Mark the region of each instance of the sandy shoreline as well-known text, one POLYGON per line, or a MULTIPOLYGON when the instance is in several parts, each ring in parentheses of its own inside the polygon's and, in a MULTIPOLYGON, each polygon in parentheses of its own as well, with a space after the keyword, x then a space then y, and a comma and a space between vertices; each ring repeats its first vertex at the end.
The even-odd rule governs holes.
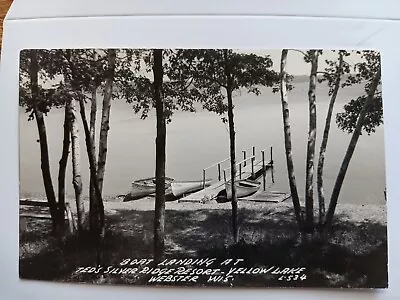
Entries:
MULTIPOLYGON (((341 203, 339 202, 336 209, 336 214, 342 220, 347 220, 359 223, 367 221, 372 222, 376 222, 385 225, 387 224, 387 211, 386 204, 369 204, 361 205, 341 203)), ((114 214, 119 211, 129 210, 138 211, 154 211, 154 197, 149 196, 138 200, 123 202, 123 197, 116 196, 114 197, 105 197, 104 204, 106 214, 114 214)), ((176 201, 167 201, 165 206, 166 210, 181 211, 212 210, 230 210, 231 206, 230 202, 224 203, 218 203, 214 200, 206 203, 188 202, 180 202, 176 201)), ((292 208, 292 203, 290 198, 280 203, 247 201, 239 201, 239 209, 251 210, 258 211, 273 210, 274 212, 285 211, 292 208)), ((66 200, 70 204, 73 212, 76 210, 75 205, 75 200, 68 196, 66 200)), ((42 195, 38 195, 34 197, 21 197, 21 199, 38 199, 43 200, 46 198, 42 195)), ((89 199, 85 196, 85 209, 89 210, 89 199)), ((317 202, 314 207, 317 209, 317 202)), ((316 217, 318 212, 316 210, 316 217)))
MULTIPOLYGON (((387 225, 387 210, 385 204, 379 205, 368 204, 362 205, 348 204, 338 203, 336 210, 336 214, 342 220, 346 220, 358 223, 369 222, 375 222, 383 225, 387 225)), ((154 211, 154 197, 147 197, 137 200, 127 202, 123 202, 121 197, 109 197, 105 199, 104 204, 106 214, 114 214, 120 211, 154 211)), ((214 200, 207 203, 167 201, 165 206, 166 210, 177 211, 217 210, 230 210, 231 206, 230 202, 224 203, 218 203, 214 200)), ((238 205, 239 209, 258 211, 270 211, 276 213, 292 209, 292 203, 290 198, 280 203, 247 201, 239 201, 238 205)), ((72 211, 76 212, 75 204, 75 200, 71 198, 65 199, 71 206, 72 211)), ((85 197, 85 210, 89 210, 89 201, 85 197)), ((44 201, 45 197, 36 197, 22 198, 23 199, 40 199, 44 201)), ((318 212, 316 211, 316 217, 318 212)))

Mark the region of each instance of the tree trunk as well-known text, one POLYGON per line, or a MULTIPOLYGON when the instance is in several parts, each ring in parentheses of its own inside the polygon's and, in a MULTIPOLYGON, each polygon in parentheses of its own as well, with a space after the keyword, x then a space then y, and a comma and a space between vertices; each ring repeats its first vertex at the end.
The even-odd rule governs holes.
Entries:
POLYGON ((41 161, 41 167, 44 186, 47 199, 49 206, 52 222, 52 227, 53 233, 56 233, 57 228, 58 212, 57 202, 53 186, 51 175, 49 157, 46 128, 43 113, 38 109, 39 95, 39 89, 38 78, 39 68, 36 50, 30 50, 30 67, 29 71, 30 75, 30 86, 32 98, 33 108, 38 130, 40 147, 41 161))
POLYGON ((105 222, 104 205, 98 182, 95 159, 94 144, 91 138, 90 131, 85 111, 85 105, 83 97, 79 98, 80 112, 85 134, 85 141, 87 153, 89 161, 90 180, 93 184, 94 190, 94 198, 96 201, 94 205, 95 211, 92 211, 92 215, 89 216, 90 220, 90 224, 91 236, 96 244, 97 248, 97 265, 102 265, 102 249, 103 241, 105 233, 105 222))
POLYGON ((90 134, 90 131, 85 111, 85 105, 83 97, 79 98, 80 109, 80 113, 85 133, 85 140, 88 158, 89 160, 90 175, 90 179, 93 184, 96 202, 95 204, 96 214, 92 214, 92 219, 89 221, 94 223, 90 224, 92 236, 97 244, 97 264, 100 265, 102 264, 102 260, 101 256, 102 250, 101 250, 105 233, 105 222, 104 205, 102 197, 99 186, 96 170, 94 147, 90 134))
POLYGON ((63 144, 62 155, 59 162, 58 186, 58 197, 59 221, 61 226, 64 227, 64 222, 65 200, 65 183, 66 169, 68 160, 70 144, 70 122, 69 117, 70 107, 70 103, 67 101, 65 104, 65 112, 63 130, 63 144))
MULTIPOLYGON (((98 202, 96 198, 94 183, 92 176, 90 176, 89 195, 90 200, 89 201, 89 221, 90 231, 94 232, 98 230, 99 218, 99 213, 98 202)), ((94 86, 92 90, 91 102, 90 121, 90 127, 89 129, 90 133, 90 137, 92 145, 92 155, 94 159, 94 163, 96 166, 96 160, 95 137, 95 132, 96 128, 95 128, 97 108, 97 87, 94 86)))
POLYGON ((227 82, 226 91, 227 91, 228 107, 228 117, 230 140, 230 153, 231 175, 231 186, 232 196, 231 200, 232 210, 232 230, 234 243, 238 243, 239 239, 238 218, 238 208, 236 188, 235 181, 236 177, 236 173, 235 132, 234 122, 233 101, 232 97, 233 81, 230 63, 228 57, 228 50, 225 49, 224 52, 225 74, 227 82))
POLYGON ((285 149, 287 166, 289 185, 290 186, 291 196, 295 213, 296 218, 300 231, 304 230, 303 229, 303 223, 299 198, 297 188, 292 157, 291 132, 290 128, 289 115, 289 109, 287 95, 287 74, 285 69, 286 67, 288 50, 284 49, 282 52, 280 70, 280 92, 281 98, 283 119, 284 129, 285 149))
POLYGON ((110 111, 111 105, 114 74, 115 65, 116 53, 114 49, 108 49, 108 65, 107 76, 105 84, 104 96, 103 100, 102 115, 99 143, 99 152, 97 174, 99 185, 100 192, 102 193, 107 153, 107 144, 109 127, 110 111))
POLYGON ((99 220, 98 218, 100 232, 98 233, 103 233, 104 229, 104 206, 99 186, 96 171, 95 156, 93 151, 94 147, 91 139, 89 126, 87 120, 85 110, 85 106, 84 99, 80 97, 79 101, 80 107, 80 113, 82 121, 84 127, 86 147, 89 161, 90 173, 90 178, 93 183, 98 209, 99 207, 99 220))
POLYGON ((357 144, 364 122, 366 115, 371 104, 373 103, 375 94, 381 78, 381 70, 379 70, 375 76, 372 81, 369 89, 367 98, 358 117, 355 129, 354 130, 341 166, 333 189, 331 198, 330 202, 326 216, 325 225, 325 231, 328 231, 331 227, 336 207, 341 189, 348 167, 357 144))
POLYGON ((77 100, 72 99, 70 105, 70 130, 71 134, 72 156, 73 178, 72 184, 74 188, 77 211, 78 227, 78 232, 81 233, 84 228, 84 220, 85 214, 84 203, 82 193, 82 180, 81 176, 80 155, 79 129, 76 115, 76 106, 75 101, 77 100))
POLYGON ((316 137, 316 95, 315 95, 318 65, 318 52, 315 50, 311 50, 310 59, 311 57, 311 71, 309 81, 309 90, 308 94, 309 102, 309 130, 307 147, 306 168, 306 179, 305 200, 306 210, 305 231, 311 233, 314 229, 314 197, 313 193, 314 187, 313 181, 314 169, 315 145, 316 137))
MULTIPOLYGON (((98 264, 100 264, 100 260, 99 256, 101 244, 102 239, 104 235, 104 227, 105 223, 104 212, 104 206, 102 197, 98 182, 95 158, 94 148, 94 144, 91 138, 90 131, 85 111, 85 104, 84 99, 82 96, 78 99, 80 107, 80 113, 84 129, 85 135, 86 150, 88 155, 90 171, 90 179, 93 183, 96 201, 96 206, 98 209, 97 222, 97 226, 95 226, 95 231, 92 231, 93 234, 98 243, 98 264)), ((77 73, 76 67, 73 62, 74 58, 72 50, 66 50, 66 55, 70 64, 70 66, 72 77, 71 83, 73 84, 73 88, 79 91, 80 87, 76 83, 75 79, 79 77, 77 73)))
POLYGON ((319 223, 320 227, 322 227, 325 214, 325 199, 323 187, 323 174, 325 155, 329 137, 330 127, 333 111, 334 106, 340 86, 342 70, 343 66, 343 54, 339 51, 339 59, 338 66, 336 71, 336 75, 334 88, 331 97, 327 114, 326 119, 322 140, 320 148, 318 164, 317 173, 317 183, 319 206, 319 223))
POLYGON ((156 168, 155 172, 156 180, 156 194, 155 205, 154 228, 154 258, 155 262, 161 261, 164 256, 165 248, 164 250, 165 228, 165 174, 166 152, 165 148, 166 146, 166 123, 164 113, 164 104, 162 92, 163 77, 162 62, 162 50, 158 49, 153 51, 154 59, 153 73, 154 75, 154 97, 156 105, 157 126, 156 147, 156 168))

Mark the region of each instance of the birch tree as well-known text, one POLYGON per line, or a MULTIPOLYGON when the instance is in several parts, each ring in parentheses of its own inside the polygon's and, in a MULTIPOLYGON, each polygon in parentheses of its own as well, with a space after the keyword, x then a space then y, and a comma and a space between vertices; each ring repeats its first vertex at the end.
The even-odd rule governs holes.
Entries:
POLYGON ((113 85, 115 68, 116 52, 114 49, 108 49, 107 52, 107 58, 108 62, 106 71, 104 92, 102 108, 102 115, 100 132, 99 145, 99 151, 97 171, 98 183, 101 194, 103 190, 103 184, 106 164, 106 160, 108 147, 108 134, 110 127, 110 114, 111 104, 113 93, 113 85))
POLYGON ((289 111, 287 84, 288 84, 286 67, 287 63, 288 49, 283 49, 281 54, 280 71, 280 93, 282 109, 283 122, 284 128, 285 150, 287 167, 288 177, 291 194, 292 201, 294 209, 296 220, 300 231, 302 231, 304 226, 302 217, 299 197, 297 189, 294 167, 292 152, 291 128, 290 125, 290 109, 289 111))
POLYGON ((77 119, 76 101, 73 98, 69 105, 70 131, 71 136, 72 158, 72 165, 73 175, 72 182, 74 189, 75 193, 76 209, 77 207, 78 232, 82 233, 84 228, 85 212, 84 203, 82 193, 82 184, 81 167, 80 150, 79 131, 79 127, 77 119))
POLYGON ((330 100, 325 122, 324 130, 320 147, 317 171, 317 188, 318 192, 319 214, 319 227, 322 228, 325 216, 325 198, 323 184, 323 173, 324 169, 325 155, 328 143, 333 111, 336 100, 340 87, 341 80, 344 74, 350 72, 349 64, 344 61, 344 57, 350 55, 348 51, 338 50, 338 57, 337 61, 325 60, 328 65, 323 72, 323 77, 318 81, 321 82, 327 81, 329 92, 330 100))
POLYGON ((313 183, 314 167, 315 145, 317 129, 316 126, 317 119, 316 112, 316 97, 315 93, 317 81, 318 59, 319 54, 317 50, 310 50, 307 56, 307 60, 309 60, 311 64, 311 69, 309 83, 308 100, 309 98, 309 129, 307 146, 306 169, 305 199, 306 211, 305 230, 308 232, 312 232, 314 229, 314 195, 313 193, 314 187, 313 183))
POLYGON ((359 72, 354 76, 350 76, 343 85, 344 86, 355 84, 365 83, 365 94, 360 96, 354 100, 354 99, 344 106, 345 112, 337 114, 337 121, 339 128, 352 134, 351 138, 337 176, 330 200, 330 203, 327 212, 324 226, 325 232, 331 228, 335 211, 338 201, 341 189, 351 160, 357 145, 358 140, 363 130, 369 134, 375 131, 375 128, 383 123, 382 95, 379 86, 381 83, 381 68, 380 53, 373 51, 358 52, 365 60, 354 67, 359 72))

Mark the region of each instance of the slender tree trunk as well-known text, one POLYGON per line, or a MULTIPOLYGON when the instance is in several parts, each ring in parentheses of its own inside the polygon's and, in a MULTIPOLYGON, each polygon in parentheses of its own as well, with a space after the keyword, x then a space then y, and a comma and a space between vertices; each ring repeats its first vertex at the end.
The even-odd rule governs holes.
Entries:
POLYGON ((85 133, 85 140, 87 153, 89 161, 90 175, 90 180, 92 181, 94 189, 96 202, 95 206, 96 210, 96 214, 92 214, 92 218, 91 222, 93 222, 91 229, 92 236, 97 244, 97 264, 100 265, 102 264, 102 250, 101 250, 103 243, 105 232, 105 222, 104 205, 101 193, 99 186, 98 181, 96 170, 95 156, 94 149, 94 144, 91 139, 89 125, 86 116, 84 99, 81 97, 79 101, 80 107, 80 113, 85 133))
POLYGON ((336 72, 335 82, 330 101, 325 124, 322 140, 320 148, 318 164, 317 173, 317 184, 319 204, 319 223, 320 227, 322 227, 325 214, 325 199, 323 187, 323 174, 325 155, 329 137, 330 127, 333 111, 334 106, 340 86, 343 64, 343 54, 339 51, 339 55, 338 66, 336 72))
POLYGON ((239 239, 238 218, 238 208, 236 187, 235 183, 236 175, 236 170, 235 135, 234 117, 233 106, 232 92, 233 86, 233 80, 232 75, 231 68, 228 56, 228 50, 224 49, 225 74, 227 81, 226 92, 227 90, 228 108, 228 117, 230 140, 230 153, 231 175, 231 186, 232 196, 231 200, 232 210, 232 230, 234 243, 238 243, 239 239))
POLYGON ((82 121, 84 127, 85 137, 86 148, 89 160, 90 174, 90 179, 92 180, 95 192, 96 199, 99 210, 98 221, 99 234, 104 234, 104 205, 99 186, 96 171, 95 156, 93 151, 94 147, 91 139, 89 125, 86 116, 84 99, 80 97, 79 101, 80 109, 80 113, 82 121))
MULTIPOLYGON (((89 219, 90 229, 92 232, 96 231, 99 223, 98 216, 99 218, 99 213, 98 202, 96 198, 94 183, 92 176, 90 176, 89 197, 90 197, 89 206, 89 219)), ((96 166, 96 160, 95 137, 95 132, 96 128, 95 128, 97 108, 97 87, 94 86, 92 90, 91 100, 90 123, 90 127, 89 129, 90 133, 90 137, 92 144, 92 155, 94 158, 94 162, 96 166)))
POLYGON ((103 100, 102 115, 100 132, 99 145, 99 152, 97 174, 98 179, 99 183, 100 192, 102 192, 106 162, 107 152, 107 144, 109 127, 110 111, 111 105, 114 74, 115 65, 116 53, 114 49, 108 49, 108 65, 107 76, 105 84, 104 96, 103 100))
MULTIPOLYGON (((85 109, 85 105, 83 97, 80 97, 79 100, 80 109, 80 113, 84 129, 85 135, 86 150, 88 155, 90 171, 90 178, 93 183, 95 194, 96 201, 96 205, 98 209, 98 214, 97 218, 98 223, 96 227, 97 230, 92 232, 97 240, 98 244, 98 256, 97 260, 100 265, 100 250, 101 244, 104 234, 105 225, 104 210, 104 206, 102 197, 98 182, 94 150, 94 144, 91 139, 89 125, 86 116, 85 109)), ((74 58, 73 54, 71 50, 66 50, 66 57, 69 62, 72 76, 70 79, 72 84, 75 89, 79 90, 79 86, 75 82, 75 78, 78 78, 76 67, 73 62, 74 58)))
POLYGON ((314 169, 315 145, 316 137, 316 124, 317 120, 316 113, 316 97, 315 93, 316 87, 316 81, 318 66, 318 52, 315 50, 311 50, 310 59, 311 57, 311 70, 309 82, 309 90, 308 94, 309 100, 309 130, 307 147, 306 170, 306 185, 305 194, 306 216, 306 223, 305 228, 306 232, 312 232, 314 229, 314 197, 313 193, 314 187, 313 181, 314 169))
POLYGON ((379 70, 372 80, 368 93, 368 96, 358 117, 355 129, 354 130, 341 166, 333 189, 331 198, 330 202, 326 216, 325 227, 325 231, 328 231, 331 227, 336 207, 341 189, 348 167, 357 144, 364 122, 367 113, 371 104, 373 103, 375 94, 381 78, 381 70, 379 70))
POLYGON ((59 221, 61 226, 64 227, 64 222, 65 200, 65 181, 66 171, 69 153, 70 145, 70 122, 69 117, 70 107, 70 103, 67 101, 65 104, 65 112, 63 130, 63 144, 62 155, 59 162, 58 186, 58 195, 59 205, 58 203, 59 211, 59 221))
POLYGON ((70 129, 71 135, 72 157, 73 177, 73 181, 72 181, 75 193, 75 197, 77 210, 78 228, 80 234, 84 228, 84 220, 85 214, 84 203, 82 193, 82 180, 81 176, 80 155, 79 129, 76 114, 77 114, 76 107, 76 100, 72 99, 70 103, 70 120, 71 124, 70 129))
POLYGON ((40 147, 41 159, 41 167, 44 186, 47 199, 49 206, 52 221, 52 225, 53 233, 56 233, 57 228, 58 212, 57 202, 53 186, 51 175, 49 157, 46 128, 43 113, 38 109, 39 95, 39 89, 38 78, 39 68, 36 50, 31 50, 30 59, 30 86, 32 98, 33 108, 38 130, 40 147))
POLYGON ((165 174, 166 152, 165 148, 166 146, 166 125, 164 113, 164 103, 162 91, 163 78, 162 61, 162 50, 159 49, 153 50, 154 60, 153 72, 154 76, 154 95, 156 106, 157 125, 156 148, 156 168, 155 172, 156 180, 156 194, 155 205, 154 228, 154 258, 155 262, 161 261, 164 256, 165 248, 164 250, 165 228, 165 174))
POLYGON ((287 78, 286 67, 288 50, 284 49, 282 52, 280 70, 280 91, 282 107, 284 129, 285 147, 286 159, 287 165, 288 177, 292 200, 296 218, 300 231, 304 230, 303 229, 303 223, 299 198, 297 188, 294 170, 294 166, 292 156, 291 134, 289 118, 289 109, 287 95, 287 78))

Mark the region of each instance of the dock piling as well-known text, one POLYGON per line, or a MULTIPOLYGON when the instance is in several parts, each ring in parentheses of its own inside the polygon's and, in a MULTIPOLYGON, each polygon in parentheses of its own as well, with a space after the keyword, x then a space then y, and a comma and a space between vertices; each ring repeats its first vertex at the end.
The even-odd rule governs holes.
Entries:
POLYGON ((254 168, 254 164, 255 158, 254 155, 251 159, 251 168, 252 178, 253 180, 255 175, 254 168))
POLYGON ((263 172, 263 189, 265 192, 266 188, 266 172, 265 157, 265 152, 263 149, 261 152, 262 156, 262 160, 263 172))
POLYGON ((272 166, 273 164, 273 148, 274 147, 270 146, 270 162, 272 166))
POLYGON ((271 169, 271 173, 272 183, 276 182, 274 180, 274 169, 273 154, 273 148, 271 145, 270 150, 270 159, 271 169))

